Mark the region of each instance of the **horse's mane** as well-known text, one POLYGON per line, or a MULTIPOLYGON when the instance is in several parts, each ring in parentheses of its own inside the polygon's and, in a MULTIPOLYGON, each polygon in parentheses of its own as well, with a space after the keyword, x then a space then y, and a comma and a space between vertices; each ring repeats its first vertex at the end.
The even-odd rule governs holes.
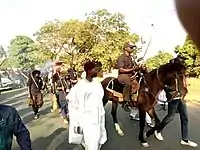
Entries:
POLYGON ((167 63, 163 65, 162 65, 158 68, 156 68, 149 72, 149 75, 153 75, 157 73, 157 69, 159 69, 159 73, 164 74, 170 73, 179 72, 184 69, 185 71, 185 67, 184 64, 180 63, 173 63, 169 62, 171 63, 167 63))

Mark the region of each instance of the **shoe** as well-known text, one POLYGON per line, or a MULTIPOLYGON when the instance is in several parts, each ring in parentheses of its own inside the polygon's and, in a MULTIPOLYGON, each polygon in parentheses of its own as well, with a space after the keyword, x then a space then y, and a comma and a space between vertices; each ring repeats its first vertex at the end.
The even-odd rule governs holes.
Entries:
POLYGON ((159 133, 158 134, 157 129, 154 133, 155 136, 158 140, 163 141, 164 139, 161 133, 159 133))
POLYGON ((34 117, 34 119, 38 119, 39 117, 39 115, 37 113, 34 117))
POLYGON ((129 116, 131 120, 139 121, 141 119, 139 117, 135 116, 134 116, 130 114, 129 116))
POLYGON ((151 128, 152 128, 156 125, 153 123, 147 123, 147 125, 151 128))
POLYGON ((68 124, 68 123, 67 119, 64 119, 64 124, 68 124))
POLYGON ((180 143, 182 145, 186 145, 192 147, 196 147, 199 146, 195 143, 189 140, 187 141, 189 142, 187 142, 183 140, 181 140, 180 143))

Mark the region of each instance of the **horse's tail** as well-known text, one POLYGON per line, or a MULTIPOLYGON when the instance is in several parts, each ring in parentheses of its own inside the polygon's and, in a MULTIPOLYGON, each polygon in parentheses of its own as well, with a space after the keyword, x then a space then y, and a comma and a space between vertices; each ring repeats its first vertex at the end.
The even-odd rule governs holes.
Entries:
POLYGON ((113 78, 114 77, 109 77, 105 78, 102 82, 101 80, 101 83, 104 90, 103 104, 105 106, 108 101, 108 98, 106 93, 108 92, 106 89, 109 83, 113 78))
POLYGON ((105 90, 106 88, 107 87, 109 83, 114 77, 108 77, 106 78, 102 81, 101 82, 102 85, 105 90))

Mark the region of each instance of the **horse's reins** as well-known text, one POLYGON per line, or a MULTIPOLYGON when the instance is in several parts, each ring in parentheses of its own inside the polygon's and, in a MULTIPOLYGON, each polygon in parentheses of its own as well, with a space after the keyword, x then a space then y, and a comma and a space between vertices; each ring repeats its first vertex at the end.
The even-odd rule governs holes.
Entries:
MULTIPOLYGON (((158 111, 162 110, 165 106, 167 102, 168 104, 170 102, 175 98, 173 97, 177 96, 177 94, 173 96, 169 99, 171 100, 163 101, 157 98, 156 97, 156 101, 158 101, 164 103, 164 107, 163 105, 162 108, 159 110, 158 111)), ((178 84, 177 77, 178 76, 176 72, 176 76, 175 81, 176 87, 175 91, 170 92, 173 93, 179 92, 179 88, 178 84)), ((162 82, 159 76, 159 69, 158 67, 156 74, 157 74, 157 78, 159 83, 161 86, 165 86, 162 82)), ((157 95, 156 96, 161 92, 159 91, 157 95)))

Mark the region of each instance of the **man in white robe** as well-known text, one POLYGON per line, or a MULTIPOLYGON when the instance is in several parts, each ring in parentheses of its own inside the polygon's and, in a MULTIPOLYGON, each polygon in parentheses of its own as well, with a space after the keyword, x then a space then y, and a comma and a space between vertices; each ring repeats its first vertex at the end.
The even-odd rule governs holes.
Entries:
MULTIPOLYGON (((83 139, 82 144, 85 148, 85 150, 100 150, 101 145, 105 143, 107 140, 107 135, 105 127, 105 111, 104 109, 102 100, 104 95, 104 91, 102 86, 100 82, 94 79, 93 78, 97 76, 97 70, 96 66, 94 62, 88 62, 84 64, 84 69, 86 73, 86 77, 82 79, 72 88, 67 97, 69 101, 69 114, 70 122, 69 124, 72 129, 78 121, 79 126, 82 128, 83 134, 83 139)), ((72 132, 69 132, 69 142, 71 136, 72 132)))

